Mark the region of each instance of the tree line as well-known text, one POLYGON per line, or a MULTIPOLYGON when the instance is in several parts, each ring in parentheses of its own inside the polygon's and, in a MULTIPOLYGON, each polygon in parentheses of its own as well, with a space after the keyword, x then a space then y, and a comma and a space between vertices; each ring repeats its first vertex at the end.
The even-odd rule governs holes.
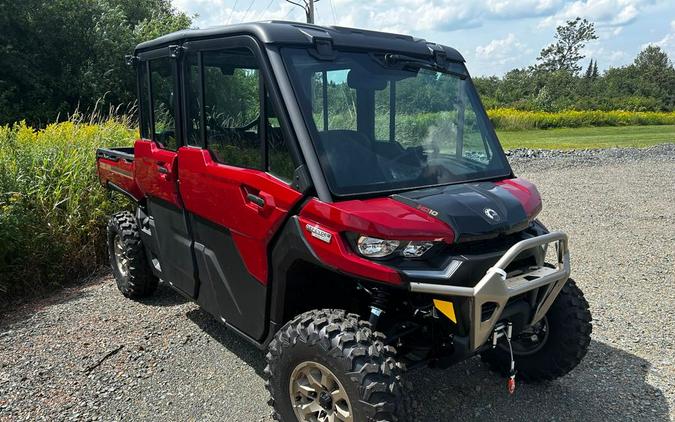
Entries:
POLYGON ((0 124, 23 120, 34 126, 42 126, 59 118, 63 119, 77 110, 91 113, 96 106, 121 105, 129 108, 136 98, 135 74, 126 67, 124 56, 130 53, 138 43, 170 32, 191 27, 191 17, 174 9, 169 0, 0 0, 0 103, 0 124))
POLYGON ((591 110, 661 111, 675 111, 675 69, 667 54, 660 47, 652 45, 645 47, 628 66, 611 67, 602 74, 598 71, 598 61, 592 58, 584 72, 581 63, 585 57, 582 52, 586 42, 597 39, 594 24, 584 19, 577 18, 557 27, 554 42, 542 50, 534 65, 509 71, 502 77, 478 77, 473 79, 487 108, 511 108, 536 111, 591 110))
MULTIPOLYGON (((90 113, 96 108, 107 110, 110 105, 123 107, 127 112, 136 99, 136 76, 125 64, 124 55, 129 54, 138 43, 174 31, 192 26, 192 17, 173 9, 171 0, 0 0, 0 87, 0 125, 23 120, 34 126, 41 126, 77 112, 90 113)), ((609 69, 600 74, 597 61, 592 58, 585 72, 581 65, 584 59, 583 48, 587 42, 597 38, 593 23, 578 17, 557 28, 554 42, 542 50, 535 65, 510 71, 502 77, 478 77, 474 80, 487 108, 507 107, 525 110, 558 111, 563 110, 600 110, 671 111, 675 109, 675 70, 667 54, 659 47, 649 46, 639 53, 632 64, 609 69)), ((424 88, 419 88, 417 97, 423 98, 424 88)))

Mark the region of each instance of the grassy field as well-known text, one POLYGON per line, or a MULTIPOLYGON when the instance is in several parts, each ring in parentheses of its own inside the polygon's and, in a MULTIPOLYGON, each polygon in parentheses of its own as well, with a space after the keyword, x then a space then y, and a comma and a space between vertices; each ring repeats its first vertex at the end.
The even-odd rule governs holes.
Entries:
POLYGON ((652 126, 593 127, 552 129, 542 130, 506 131, 501 130, 497 131, 500 141, 505 149, 525 148, 538 149, 584 149, 618 147, 645 147, 657 144, 668 143, 675 143, 675 125, 652 126))

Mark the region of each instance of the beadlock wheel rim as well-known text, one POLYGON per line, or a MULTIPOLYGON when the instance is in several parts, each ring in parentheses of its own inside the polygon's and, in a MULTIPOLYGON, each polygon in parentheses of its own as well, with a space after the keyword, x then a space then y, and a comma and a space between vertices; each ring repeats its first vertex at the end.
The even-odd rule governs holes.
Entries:
POLYGON ((128 265, 129 261, 124 249, 124 245, 119 235, 116 235, 113 242, 114 246, 114 259, 118 270, 123 277, 126 277, 128 273, 128 265))
POLYGON ((316 362, 306 361, 296 366, 291 375, 289 385, 289 393, 293 410, 299 422, 354 422, 352 408, 345 389, 334 373, 324 366, 316 362))

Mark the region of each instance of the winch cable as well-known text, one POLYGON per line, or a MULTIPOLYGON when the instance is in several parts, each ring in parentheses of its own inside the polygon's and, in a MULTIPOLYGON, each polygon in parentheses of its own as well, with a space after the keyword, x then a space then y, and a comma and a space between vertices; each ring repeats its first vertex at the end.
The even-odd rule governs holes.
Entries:
POLYGON ((512 324, 510 321, 507 326, 502 328, 503 333, 506 340, 509 348, 510 358, 510 368, 509 377, 507 381, 507 389, 510 394, 514 394, 516 385, 515 382, 515 377, 516 373, 515 368, 515 363, 511 341, 512 331, 512 324))

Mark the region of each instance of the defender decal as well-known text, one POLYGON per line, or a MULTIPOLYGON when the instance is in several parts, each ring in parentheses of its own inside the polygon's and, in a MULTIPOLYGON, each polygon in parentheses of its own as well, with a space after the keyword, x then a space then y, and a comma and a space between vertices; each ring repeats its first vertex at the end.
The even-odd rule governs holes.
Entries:
POLYGON ((332 235, 326 231, 317 226, 314 226, 310 224, 307 224, 305 228, 309 232, 310 232, 312 236, 326 243, 330 243, 332 238, 332 235))

